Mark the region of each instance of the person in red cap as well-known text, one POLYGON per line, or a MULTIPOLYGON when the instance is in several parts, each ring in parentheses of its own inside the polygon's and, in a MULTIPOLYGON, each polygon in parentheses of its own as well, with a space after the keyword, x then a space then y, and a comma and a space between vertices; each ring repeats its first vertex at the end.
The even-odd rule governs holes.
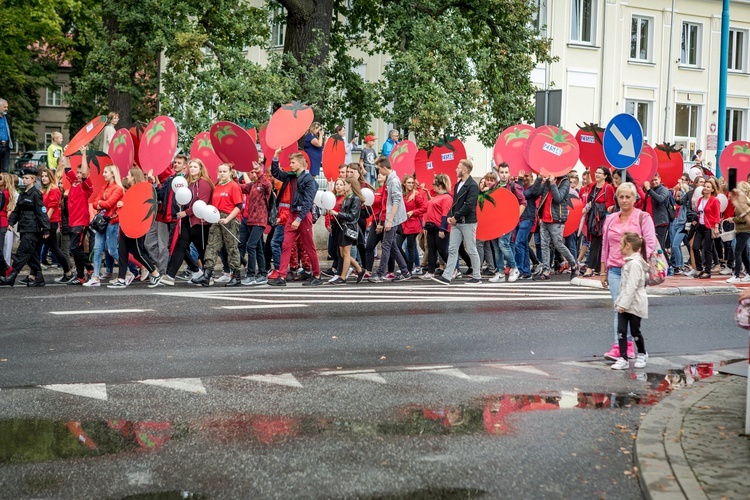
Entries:
POLYGON ((364 147, 361 152, 360 159, 360 165, 366 170, 366 179, 367 183, 374 186, 377 179, 377 170, 375 164, 375 160, 377 157, 377 153, 374 146, 377 139, 374 135, 370 134, 364 138, 364 147))

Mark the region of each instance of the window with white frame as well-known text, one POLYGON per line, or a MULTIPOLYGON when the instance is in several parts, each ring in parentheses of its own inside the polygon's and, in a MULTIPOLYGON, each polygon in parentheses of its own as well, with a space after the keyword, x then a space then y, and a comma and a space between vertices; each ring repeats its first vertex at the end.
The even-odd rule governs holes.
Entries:
POLYGON ((531 3, 535 10, 533 14, 532 21, 532 26, 542 34, 546 34, 547 18, 547 0, 531 0, 531 3))
POLYGON ((700 131, 699 123, 700 123, 701 106, 697 105, 683 104, 678 103, 675 107, 675 144, 683 146, 683 155, 689 159, 694 155, 699 143, 698 139, 700 131))
POLYGON ((746 110, 738 109, 727 109, 726 119, 725 140, 727 144, 744 138, 744 134, 746 118, 746 110))
POLYGON ((54 87, 48 87, 46 90, 46 106, 53 106, 58 107, 62 106, 62 90, 60 86, 56 86, 54 87))
POLYGON ((690 22, 683 22, 682 28, 681 51, 680 64, 687 66, 700 66, 701 62, 702 40, 702 25, 690 22))
POLYGON ((626 112, 636 118, 642 127, 644 141, 648 140, 650 136, 650 120, 652 104, 647 101, 633 100, 627 99, 625 108, 626 112))
POLYGON ((572 0, 571 31, 571 41, 586 44, 595 44, 596 30, 597 2, 594 0, 572 0))
POLYGON ((44 147, 47 148, 51 143, 52 145, 52 132, 45 132, 44 137, 44 147))
POLYGON ((631 36, 630 59, 641 61, 651 61, 652 55, 652 31, 653 19, 648 17, 634 15, 631 19, 631 36))
POLYGON ((273 10, 271 21, 272 22, 271 37, 271 47, 274 48, 284 47, 286 27, 286 11, 283 7, 279 7, 273 10))
POLYGON ((733 71, 745 72, 747 69, 746 60, 747 62, 747 43, 748 33, 746 30, 730 29, 729 34, 728 70, 733 71))

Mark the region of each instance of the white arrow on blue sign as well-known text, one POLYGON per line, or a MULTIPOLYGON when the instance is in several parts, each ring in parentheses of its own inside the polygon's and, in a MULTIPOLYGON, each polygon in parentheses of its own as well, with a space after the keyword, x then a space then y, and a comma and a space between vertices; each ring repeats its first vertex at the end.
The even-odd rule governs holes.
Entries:
POLYGON ((606 128, 603 137, 603 147, 605 156, 610 165, 617 169, 626 169, 634 164, 642 151, 643 141, 643 134, 641 125, 636 118, 629 114, 625 113, 621 113, 612 118, 606 128))

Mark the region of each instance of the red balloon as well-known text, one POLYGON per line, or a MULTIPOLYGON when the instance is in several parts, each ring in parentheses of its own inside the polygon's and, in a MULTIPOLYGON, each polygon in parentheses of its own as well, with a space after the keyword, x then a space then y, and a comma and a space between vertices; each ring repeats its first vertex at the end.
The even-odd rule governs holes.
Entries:
POLYGON ((460 139, 456 139, 449 140, 447 144, 435 145, 429 155, 426 150, 420 149, 415 158, 415 173, 420 183, 430 184, 435 175, 440 174, 445 174, 451 179, 455 179, 456 175, 456 169, 460 160, 467 158, 466 151, 464 145, 460 139))
POLYGON ((510 175, 516 177, 521 170, 528 172, 531 170, 524 156, 524 147, 527 141, 535 130, 533 126, 525 124, 520 124, 506 128, 498 137, 494 146, 493 156, 496 166, 504 162, 508 164, 510 168, 510 175))
MULTIPOLYGON (((104 168, 109 165, 113 164, 111 160, 107 155, 100 151, 88 150, 86 153, 89 170, 89 178, 93 185, 93 190, 88 202, 92 203, 97 197, 106 183, 103 176, 104 168)), ((82 158, 80 152, 70 157, 70 161, 71 169, 76 173, 81 164, 82 158)))
POLYGON ((520 216, 520 206, 518 200, 515 195, 505 188, 499 188, 491 192, 481 193, 478 201, 477 212, 477 222, 476 239, 482 241, 489 241, 500 237, 512 231, 518 223, 520 216))
POLYGON ((214 149, 208 132, 200 132, 194 139, 191 146, 190 153, 191 159, 200 159, 206 168, 209 176, 212 180, 217 178, 218 170, 218 166, 223 162, 216 153, 214 149))
POLYGON ((546 177, 550 175, 557 177, 565 175, 573 169, 579 158, 579 146, 572 134, 559 127, 547 125, 537 128, 526 143, 524 150, 525 158, 531 169, 546 177))
POLYGON ((418 150, 416 144, 409 140, 402 140, 391 152, 389 158, 392 168, 401 179, 406 175, 415 173, 415 160, 418 150))
POLYGON ((169 117, 162 115, 153 119, 145 129, 139 145, 139 154, 140 166, 145 172, 152 171, 156 177, 170 166, 177 148, 177 130, 173 120, 169 117))
POLYGON ((670 189, 676 185, 683 172, 684 166, 682 152, 670 150, 669 146, 661 144, 655 147, 655 151, 658 164, 657 170, 661 178, 661 183, 670 189))
POLYGON ((123 206, 119 211, 119 216, 120 228, 129 238, 139 238, 148 232, 156 217, 158 206, 156 194, 152 185, 148 182, 140 182, 130 187, 125 193, 122 199, 123 206))
POLYGON ((346 152, 346 142, 336 134, 334 134, 327 139, 324 146, 322 154, 322 165, 324 174, 327 180, 335 179, 339 177, 339 166, 345 162, 346 152))
POLYGON ((583 214, 583 204, 580 199, 571 197, 570 201, 574 207, 569 207, 568 214, 568 218, 565 223, 563 231, 563 237, 570 236, 578 231, 583 214))
POLYGON ((656 155, 653 148, 647 144, 643 144, 643 148, 639 157, 634 164, 626 169, 627 174, 633 178, 637 184, 642 184, 647 180, 651 181, 657 171, 658 163, 656 155))
POLYGON ((750 142, 746 141, 734 141, 725 147, 720 157, 719 162, 722 174, 727 175, 730 169, 736 169, 737 174, 736 176, 737 182, 746 181, 750 173, 750 142))
POLYGON ((312 108, 298 101, 292 101, 292 102, 282 106, 274 112, 268 124, 266 136, 266 140, 268 144, 274 151, 280 147, 284 148, 294 143, 306 134, 314 119, 314 112, 312 108))
POLYGON ((69 157, 79 152, 81 148, 87 145, 103 130, 107 122, 107 118, 102 115, 94 118, 89 122, 80 130, 76 134, 69 142, 65 149, 65 156, 69 157))
POLYGON ((600 166, 604 166, 608 168, 610 165, 604 154, 603 145, 603 136, 604 130, 598 127, 593 130, 589 126, 579 129, 575 137, 579 147, 581 163, 592 171, 600 166))
POLYGON ((214 150, 218 156, 223 162, 232 163, 235 169, 239 171, 248 172, 252 170, 254 162, 258 160, 257 148, 254 142, 245 129, 236 124, 226 121, 220 121, 211 126, 210 133, 210 137, 214 150))
POLYGON ((130 133, 127 129, 121 129, 116 132, 111 141, 109 147, 108 155, 119 170, 121 177, 126 177, 134 163, 135 150, 132 137, 130 133))

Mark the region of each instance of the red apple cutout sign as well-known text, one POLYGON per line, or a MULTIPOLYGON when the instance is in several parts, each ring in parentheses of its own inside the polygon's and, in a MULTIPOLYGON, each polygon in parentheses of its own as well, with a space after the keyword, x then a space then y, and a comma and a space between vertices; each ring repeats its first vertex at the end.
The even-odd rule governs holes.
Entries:
MULTIPOLYGON (((297 143, 292 143, 281 151, 279 158, 279 167, 284 171, 290 171, 290 155, 293 153, 298 152, 297 143)), ((275 154, 275 150, 269 147, 267 143, 265 142, 266 128, 262 128, 259 133, 259 137, 261 148, 265 156, 265 168, 270 169, 272 160, 275 154)), ((309 159, 305 153, 305 155, 309 171, 309 159)))
POLYGON ((580 199, 571 197, 570 200, 573 206, 568 208, 568 218, 564 224, 563 233, 563 237, 569 236, 577 232, 583 215, 583 204, 580 199))
POLYGON ((146 124, 142 122, 138 121, 129 130, 134 146, 135 163, 140 166, 139 150, 140 142, 144 132, 146 124))
POLYGON ((155 219, 157 213, 158 207, 156 194, 150 182, 141 182, 132 186, 125 193, 122 199, 123 206, 119 211, 120 228, 127 237, 134 238, 139 238, 148 232, 155 219))
POLYGON ((215 152, 208 132, 200 132, 193 140, 190 151, 190 159, 199 159, 206 167, 209 177, 213 180, 217 178, 218 168, 222 161, 215 152))
POLYGON ((647 180, 651 181, 657 171, 658 165, 656 154, 653 148, 647 144, 643 144, 641 153, 636 161, 632 166, 628 167, 625 171, 635 182, 641 185, 647 180))
POLYGON ((518 176, 519 171, 529 172, 530 168, 524 156, 524 146, 535 129, 532 125, 520 124, 506 128, 498 137, 494 146, 493 157, 496 167, 505 161, 509 166, 511 176, 518 176))
POLYGON ((111 141, 109 147, 108 155, 112 161, 118 168, 122 178, 126 177, 134 163, 134 159, 135 151, 132 137, 130 133, 127 129, 121 129, 116 132, 111 141))
POLYGON ((406 175, 415 173, 415 160, 418 150, 416 144, 409 140, 403 140, 396 145, 390 154, 389 158, 392 168, 401 180, 406 175))
POLYGON ((429 155, 426 150, 420 149, 415 158, 415 172, 419 183, 430 184, 436 174, 445 174, 451 179, 455 179, 456 175, 456 169, 460 160, 467 158, 466 151, 464 146, 460 139, 452 137, 443 137, 433 148, 429 155))
POLYGON ((557 177, 565 175, 573 169, 579 158, 579 146, 575 139, 570 133, 559 127, 546 125, 537 128, 527 142, 524 151, 525 158, 531 169, 543 176, 552 176, 557 177))
MULTIPOLYGON (((91 150, 87 150, 86 155, 89 172, 89 178, 93 185, 93 190, 88 202, 92 203, 98 196, 103 188, 106 184, 103 175, 105 167, 113 164, 111 160, 107 155, 100 151, 91 150)), ((77 172, 82 160, 80 152, 70 157, 70 163, 72 171, 77 172)))
POLYGON ((325 177, 329 180, 338 178, 339 174, 339 166, 345 162, 346 152, 346 142, 338 134, 334 134, 326 139, 322 154, 322 167, 325 177))
POLYGON ((489 191, 484 193, 480 193, 477 204, 477 220, 476 239, 482 241, 489 241, 500 237, 512 231, 518 223, 520 216, 520 206, 518 200, 515 195, 505 188, 498 188, 493 191, 489 191))
POLYGON ((580 161, 584 166, 593 171, 600 166, 604 166, 609 168, 609 163, 604 155, 603 142, 604 129, 598 126, 598 124, 584 122, 584 127, 580 126, 575 138, 579 146, 580 156, 580 161))
POLYGON ((314 112, 312 108, 299 101, 293 101, 282 106, 274 112, 268 124, 266 134, 266 141, 270 148, 274 150, 286 147, 294 143, 304 136, 308 130, 314 119, 314 112))
POLYGON ((684 164, 681 150, 675 149, 674 144, 664 143, 656 146, 655 151, 658 164, 657 170, 661 178, 661 183, 670 189, 676 185, 683 172, 684 164))
POLYGON ((236 124, 226 121, 220 121, 211 126, 210 133, 210 139, 215 152, 222 161, 233 164, 236 170, 244 172, 248 172, 252 170, 254 161, 255 163, 258 159, 257 149, 254 142, 245 129, 236 124))
POLYGON ((65 149, 65 156, 69 157, 79 152, 81 148, 87 145, 103 130, 106 125, 107 120, 105 116, 101 115, 94 118, 89 122, 80 130, 76 134, 69 142, 65 149))
POLYGON ((738 183, 742 181, 747 181, 750 170, 750 142, 746 141, 736 141, 726 146, 720 157, 720 168, 723 175, 728 175, 729 169, 736 169, 736 179, 738 183))
POLYGON ((152 171, 156 177, 170 166, 177 148, 177 131, 173 120, 169 117, 162 115, 153 119, 144 130, 139 147, 139 155, 140 165, 144 172, 152 171))

